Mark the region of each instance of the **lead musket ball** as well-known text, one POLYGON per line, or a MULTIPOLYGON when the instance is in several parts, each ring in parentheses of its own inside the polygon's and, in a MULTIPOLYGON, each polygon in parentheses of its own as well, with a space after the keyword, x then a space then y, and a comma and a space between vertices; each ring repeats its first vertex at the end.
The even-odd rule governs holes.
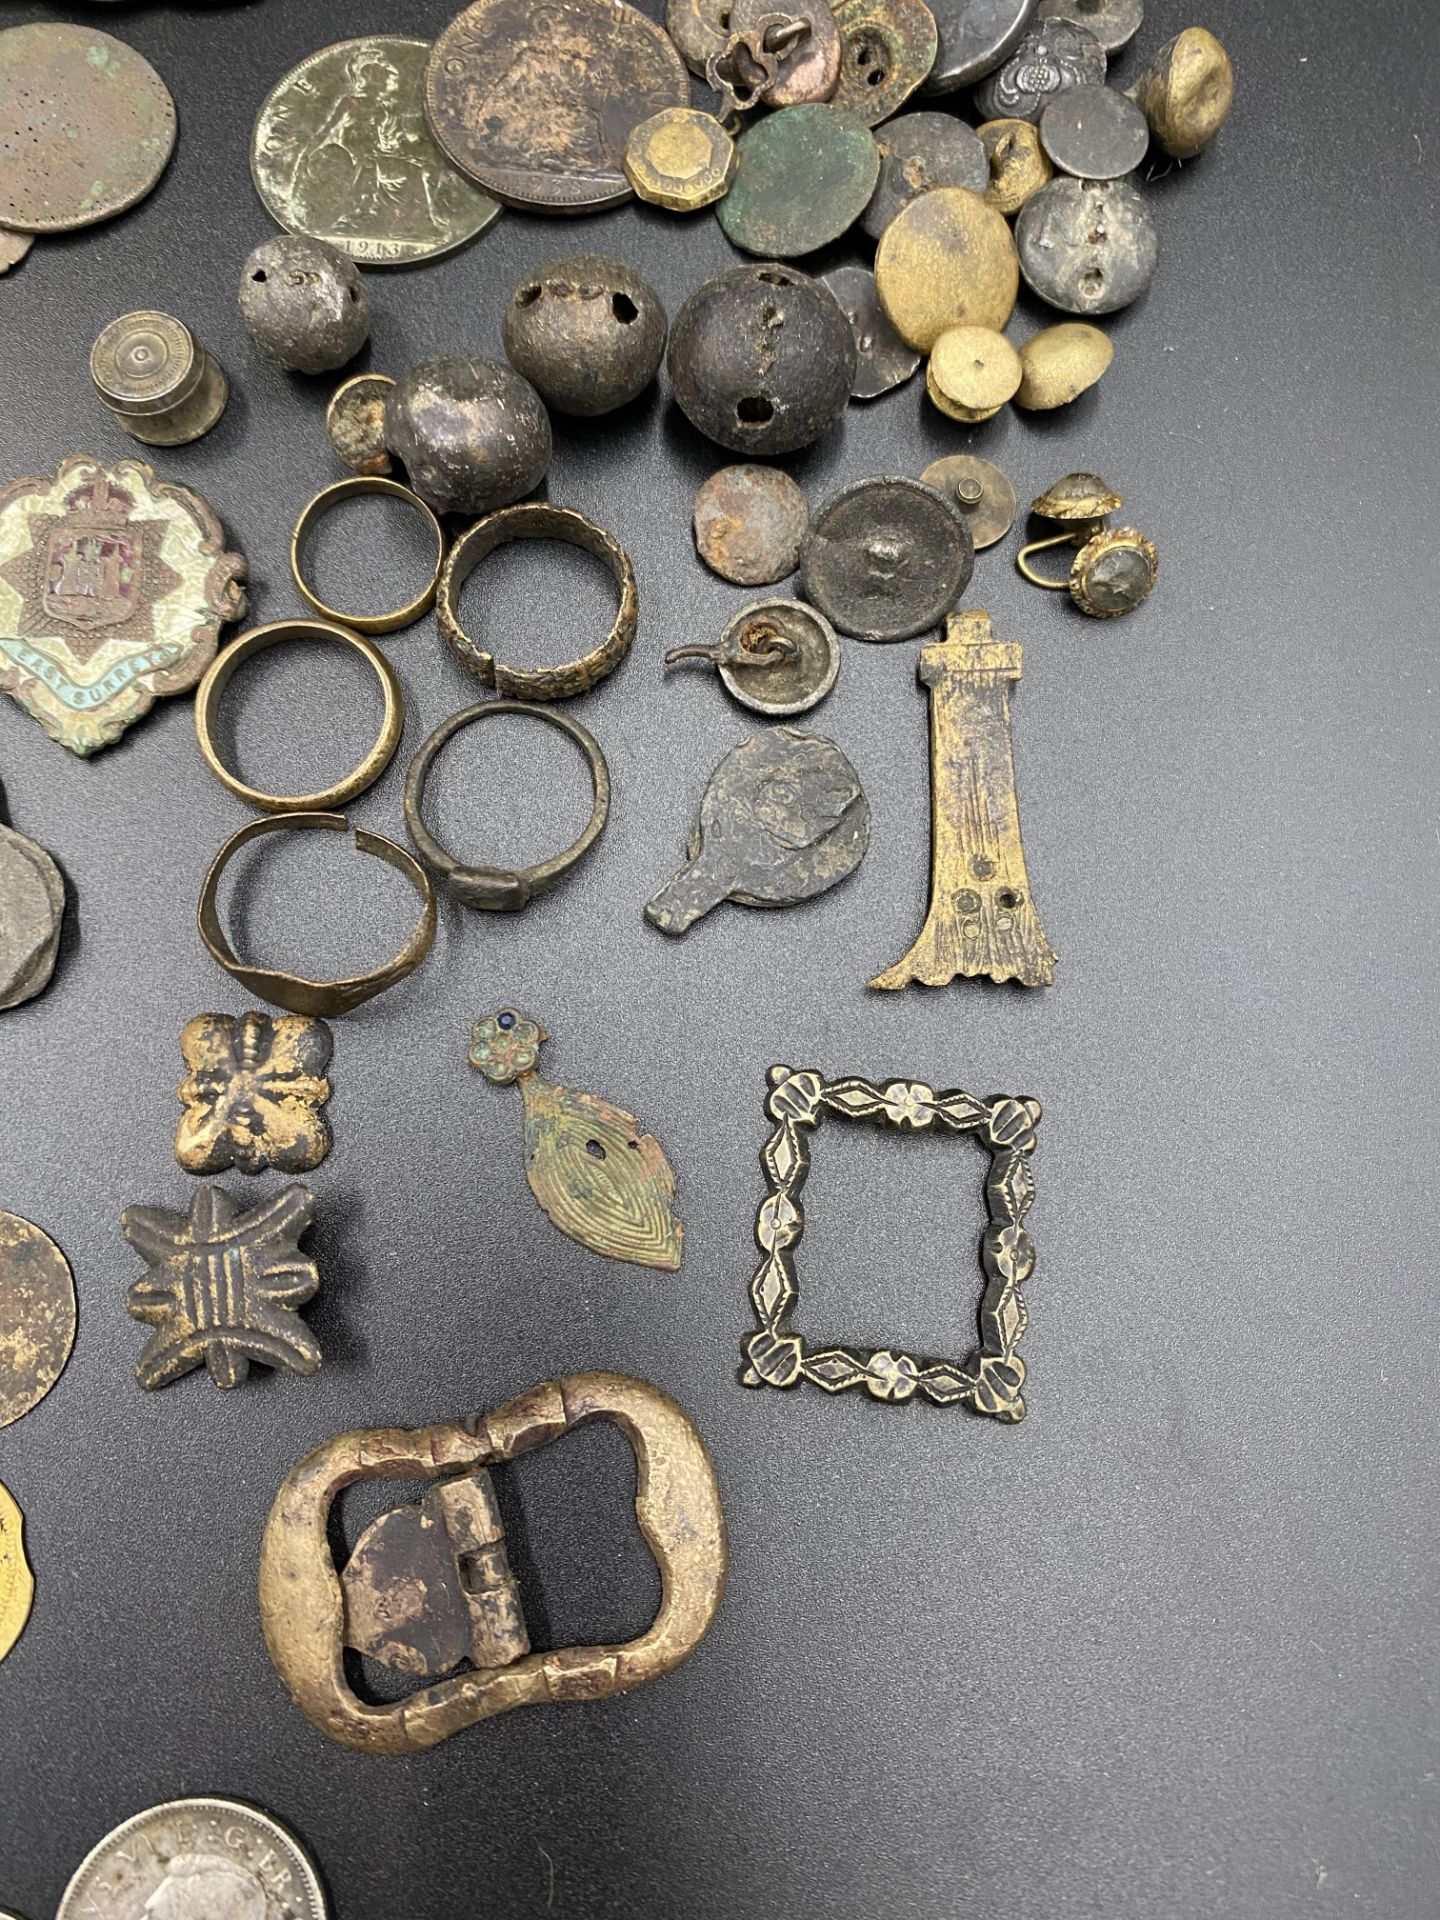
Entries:
POLYGON ((409 370, 397 383, 385 408, 388 449, 405 465, 413 489, 436 511, 479 515, 521 499, 538 485, 549 464, 552 443, 549 416, 534 387, 509 367, 486 359, 451 356, 425 362, 409 370))
POLYGON ((770 262, 728 268, 702 283, 683 304, 672 329, 666 369, 677 401, 691 423, 710 439, 736 452, 765 455, 792 452, 817 440, 844 412, 855 376, 857 349, 850 322, 829 290, 790 265, 770 262))
POLYGON ((362 277, 353 261, 338 249, 306 234, 281 234, 257 246, 245 260, 238 297, 242 319, 256 346, 269 358, 291 371, 316 374, 337 369, 356 356, 370 333, 370 300, 362 277))
POLYGON ((1195 157, 1211 143, 1229 113, 1234 98, 1234 73, 1229 57, 1219 40, 1203 28, 1187 28, 1163 47, 1128 93, 1145 115, 1157 144, 1169 155, 1180 160, 1195 157))
POLYGON ((505 313, 501 329, 506 354, 515 370, 532 385, 551 409, 574 416, 593 417, 608 413, 636 398, 653 381, 664 352, 668 320, 659 297, 651 285, 625 263, 605 256, 581 253, 556 258, 520 282, 505 313))

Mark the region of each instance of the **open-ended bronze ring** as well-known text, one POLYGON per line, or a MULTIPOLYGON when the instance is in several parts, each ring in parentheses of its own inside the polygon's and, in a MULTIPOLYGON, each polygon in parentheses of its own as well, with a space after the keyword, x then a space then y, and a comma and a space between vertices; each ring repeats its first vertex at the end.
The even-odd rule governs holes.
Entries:
POLYGON ((517 911, 560 879, 590 850, 604 829, 609 811, 611 786, 608 766, 597 741, 582 725, 548 707, 496 698, 462 710, 448 717, 421 746, 407 768, 404 791, 404 811, 408 834, 425 861, 443 876, 450 894, 469 907, 491 911, 517 911), (440 845, 425 823, 422 809, 426 783, 436 756, 457 732, 487 717, 506 714, 530 715, 568 735, 583 751, 591 774, 594 801, 590 820, 579 837, 562 852, 545 861, 520 870, 463 866, 440 845))
POLYGON ((578 511, 532 501, 497 510, 476 521, 453 545, 441 572, 436 605, 439 628, 462 665, 502 695, 537 701, 554 701, 587 691, 609 675, 628 652, 636 632, 638 603, 634 572, 627 553, 613 537, 578 511), (610 632, 595 650, 568 664, 527 670, 506 667, 464 630, 458 609, 461 587, 479 562, 501 545, 517 539, 551 539, 572 544, 600 559, 613 575, 620 603, 610 632))

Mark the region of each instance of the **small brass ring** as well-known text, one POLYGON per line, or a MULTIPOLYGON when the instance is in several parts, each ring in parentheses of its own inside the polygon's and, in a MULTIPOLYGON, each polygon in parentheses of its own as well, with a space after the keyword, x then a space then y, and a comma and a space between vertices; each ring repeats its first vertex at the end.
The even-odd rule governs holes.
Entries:
POLYGON ((398 631, 419 621, 433 607, 445 559, 446 542, 444 529, 435 513, 414 491, 395 480, 374 475, 352 475, 330 484, 313 497, 298 518, 289 550, 292 575, 299 594, 318 615, 360 634, 377 635, 398 631), (326 605, 307 583, 302 566, 303 549, 319 519, 343 501, 362 494, 377 494, 402 500, 424 517, 435 537, 436 557, 432 577, 422 592, 408 604, 392 612, 370 615, 341 612, 326 605))
POLYGON ((505 696, 534 701, 553 701, 585 692, 607 677, 626 655, 635 636, 638 612, 637 588, 630 558, 614 537, 577 511, 534 500, 497 510, 476 521, 453 545, 442 569, 437 600, 438 623, 457 660, 485 684, 505 696), (460 589, 479 562, 499 546, 516 539, 553 539, 577 546, 601 560, 613 574, 620 602, 613 626, 601 644, 580 659, 564 665, 526 670, 508 668, 465 632, 458 615, 460 589))
POLYGON ((249 965, 237 957, 219 919, 217 900, 221 876, 234 854, 253 840, 273 832, 289 830, 350 831, 344 814, 317 811, 282 815, 251 821, 231 835, 217 853, 203 884, 196 914, 201 939, 216 962, 250 992, 295 1014, 328 1017, 350 1011, 412 973, 430 950, 436 930, 437 910, 433 886, 425 870, 410 853, 386 838, 356 827, 354 837, 357 850, 380 857, 404 876, 414 888, 422 901, 421 918, 398 955, 370 973, 321 982, 280 970, 249 965))
POLYGON ((1076 545, 1075 535, 1072 531, 1030 542, 1023 546, 1016 554, 1015 563, 1022 576, 1035 585, 1049 590, 1068 591, 1070 586, 1069 575, 1062 579, 1048 578, 1036 572, 1027 562, 1027 555, 1062 545, 1076 545))
POLYGON ((217 655, 197 687, 194 710, 196 734, 203 758, 218 780, 241 799, 267 813, 321 813, 338 810, 369 788, 386 768, 400 741, 404 723, 404 702, 397 679, 388 661, 368 640, 333 622, 304 619, 285 619, 253 628, 239 636, 217 655), (380 682, 385 704, 380 735, 358 766, 345 779, 323 790, 301 795, 270 795, 245 784, 224 765, 213 741, 213 722, 219 699, 236 669, 252 656, 286 640, 325 639, 355 649, 372 668, 380 682))
POLYGON ((497 698, 451 714, 418 749, 406 772, 403 806, 408 833, 421 856, 444 877, 449 893, 466 906, 483 910, 505 912, 521 910, 531 899, 551 887, 589 851, 604 829, 608 816, 611 788, 608 766, 599 744, 585 727, 550 707, 497 698), (593 805, 590 819, 580 836, 564 851, 543 862, 521 870, 463 866, 439 844, 424 821, 422 808, 425 786, 435 758, 457 732, 486 717, 510 713, 530 715, 568 735, 584 753, 592 779, 593 805))

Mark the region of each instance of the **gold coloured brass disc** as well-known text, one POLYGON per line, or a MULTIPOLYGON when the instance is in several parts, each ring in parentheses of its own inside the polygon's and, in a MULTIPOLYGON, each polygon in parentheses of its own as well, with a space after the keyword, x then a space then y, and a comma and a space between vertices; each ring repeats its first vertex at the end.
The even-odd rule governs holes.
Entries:
POLYGON ((995 544, 1009 532, 1017 512, 1017 496, 1009 477, 996 465, 976 455, 957 454, 943 457, 925 468, 920 478, 951 500, 966 517, 977 552, 995 544))
POLYGON ((27 1624, 33 1602, 34 1580, 24 1549, 22 1511, 4 1485, 0 1482, 0 1662, 9 1654, 27 1624))
POLYGON ((44 1399, 59 1378, 70 1356, 76 1332, 76 1296, 70 1269, 62 1252, 45 1233, 28 1221, 10 1212, 0 1212, 0 1428, 10 1425, 44 1399))

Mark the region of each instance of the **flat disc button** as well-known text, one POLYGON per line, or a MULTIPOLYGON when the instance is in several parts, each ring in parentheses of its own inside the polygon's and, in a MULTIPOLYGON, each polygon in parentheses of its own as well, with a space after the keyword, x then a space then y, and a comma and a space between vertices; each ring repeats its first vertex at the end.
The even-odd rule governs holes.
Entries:
POLYGON ((1154 276, 1159 252, 1155 226, 1136 187, 1127 180, 1096 182, 1066 177, 1054 179, 1026 200, 1017 219, 1015 237, 1025 282, 1043 299, 1064 311, 1085 315, 1113 312, 1128 306, 1146 290, 1154 276))
POLYGON ((867 126, 855 115, 827 103, 811 103, 782 110, 751 127, 738 142, 739 164, 730 192, 717 204, 717 217, 726 235, 737 247, 770 260, 802 256, 840 237, 864 211, 874 192, 880 168, 880 153, 867 126))
POLYGON ((821 277, 821 283, 829 289, 850 322, 857 348, 857 361, 851 396, 857 399, 872 399, 904 383, 917 371, 922 356, 899 336, 881 307, 873 273, 860 265, 846 264, 821 277))
POLYGON ((1143 0, 1040 0, 1039 19, 1045 21, 1060 19, 1082 27, 1096 38, 1108 54, 1121 50, 1134 36, 1143 22, 1144 12, 1143 0))
POLYGON ((922 111, 900 115, 888 123, 874 136, 882 156, 878 183, 860 222, 865 232, 876 240, 899 211, 919 195, 936 187, 962 187, 984 196, 990 183, 989 159, 979 137, 968 125, 946 112, 922 111))
POLYGON ((1086 85, 1067 90, 1051 100, 1042 113, 1039 124, 1040 139, 1046 153, 1058 170, 1083 180, 1110 181, 1131 172, 1142 163, 1149 145, 1149 126, 1138 105, 1110 87, 1086 85))
POLYGON ((965 519, 951 501, 922 481, 880 475, 854 483, 831 498, 815 518, 801 558, 804 595, 842 632, 864 641, 887 642, 909 639, 938 625, 962 595, 973 573, 974 549, 965 519))
POLYGON ((1017 118, 1035 122, 1051 98, 1072 86, 1103 83, 1107 69, 1106 53, 1093 35, 1065 20, 1054 20, 1029 32, 1002 66, 988 76, 975 91, 975 103, 982 120, 1017 118))
POLYGON ((1012 528, 1017 509, 1017 497, 1012 483, 1000 468, 976 455, 960 454, 942 457, 924 469, 920 479, 954 503, 966 518, 974 548, 978 551, 996 544, 1012 528))
POLYGON ((1036 12, 1036 0, 930 0, 939 35, 939 50, 923 91, 932 95, 974 84, 1004 62, 1026 32, 1036 12))

